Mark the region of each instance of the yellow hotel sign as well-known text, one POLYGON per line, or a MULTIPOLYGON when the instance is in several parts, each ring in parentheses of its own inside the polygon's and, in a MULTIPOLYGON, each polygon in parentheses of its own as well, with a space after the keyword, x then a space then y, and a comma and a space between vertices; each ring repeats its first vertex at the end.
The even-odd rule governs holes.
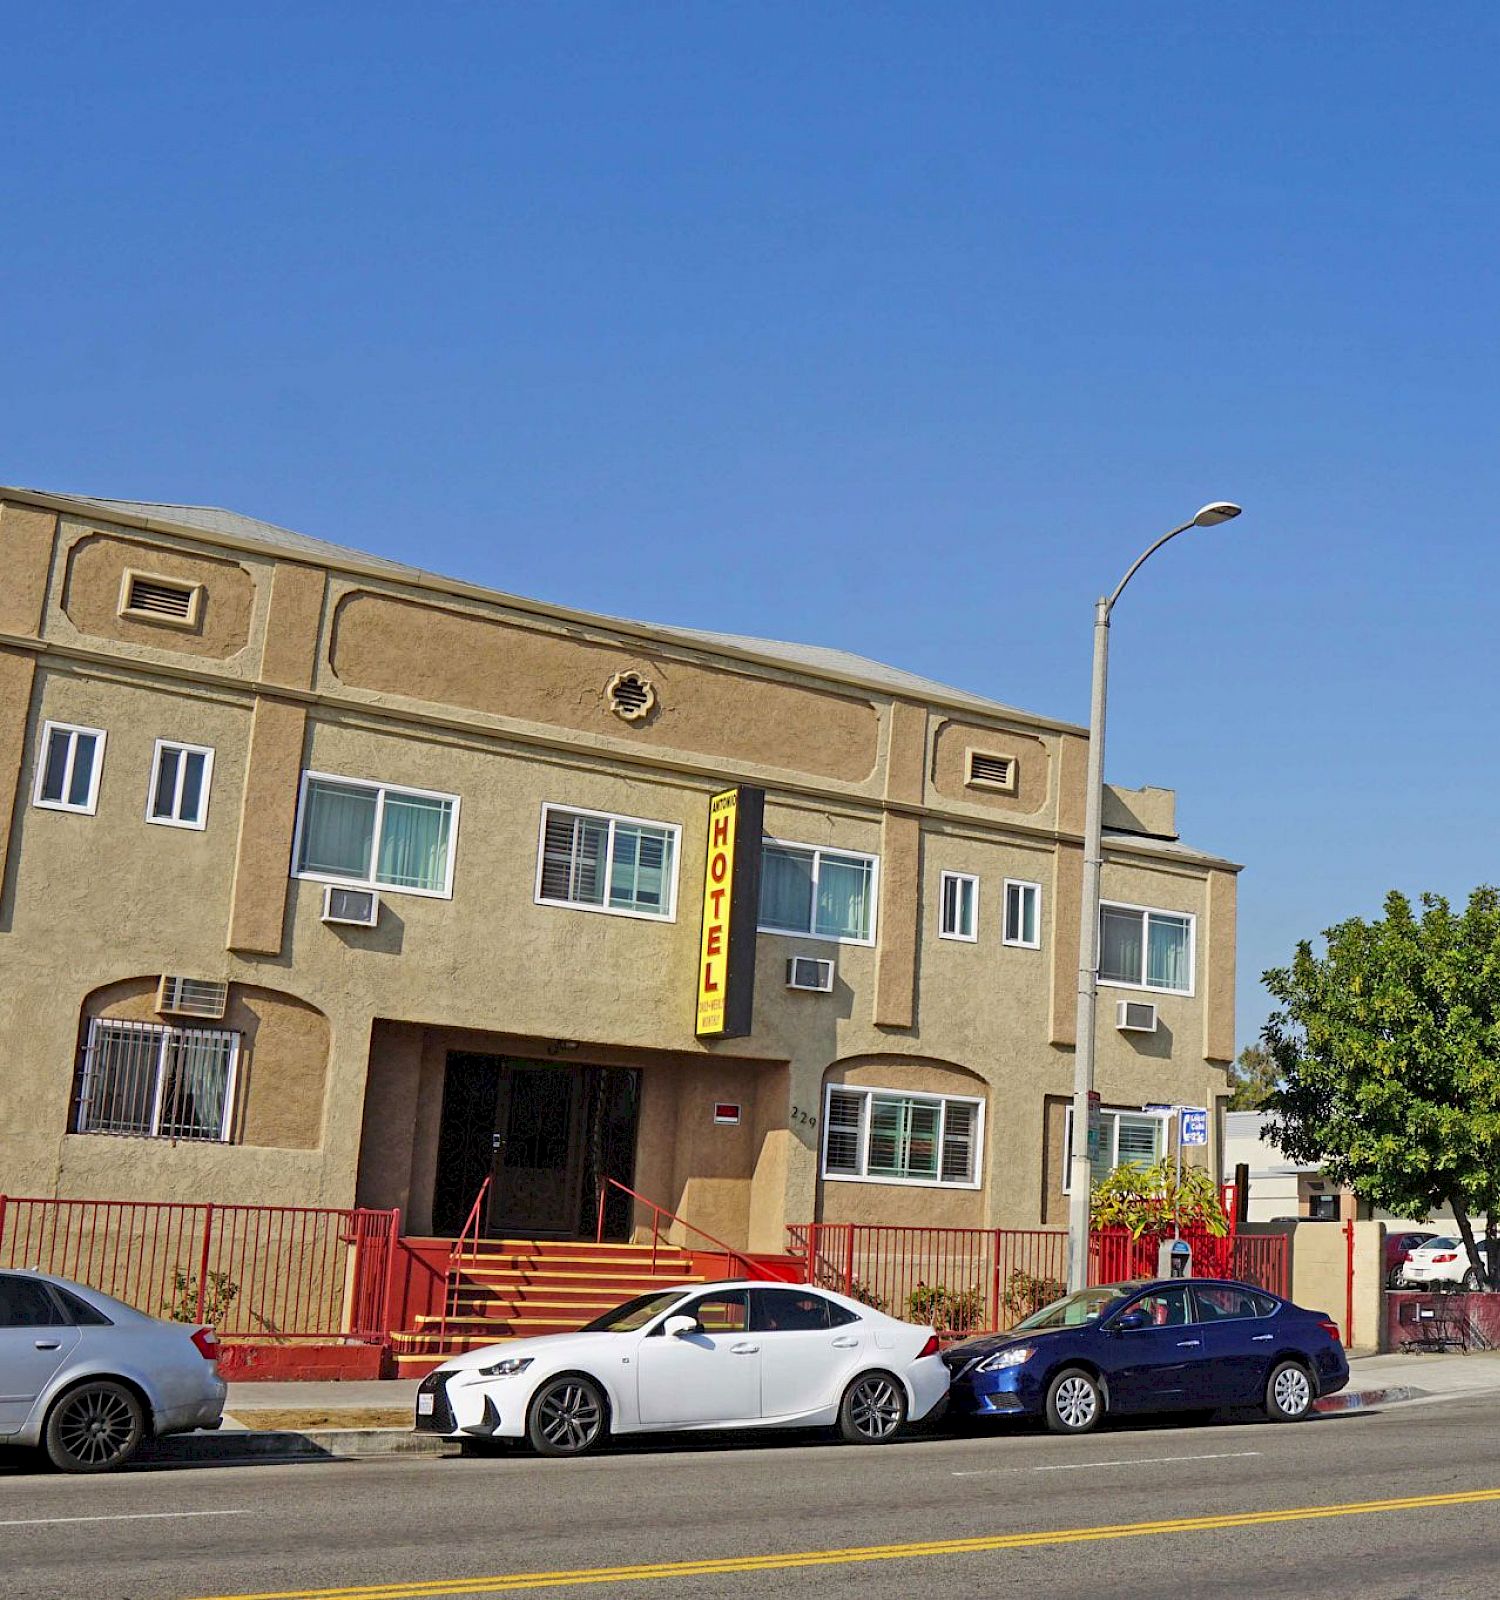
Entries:
POLYGON ((739 1038, 751 1033, 764 793, 760 789, 741 786, 711 796, 701 938, 697 983, 696 1035, 700 1037, 739 1038))

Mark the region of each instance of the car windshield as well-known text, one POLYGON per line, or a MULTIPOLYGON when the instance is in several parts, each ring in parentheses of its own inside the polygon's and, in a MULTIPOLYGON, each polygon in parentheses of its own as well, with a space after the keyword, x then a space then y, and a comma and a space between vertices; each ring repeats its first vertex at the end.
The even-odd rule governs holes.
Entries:
POLYGON ((685 1290, 677 1290, 644 1294, 630 1299, 583 1326, 581 1332, 606 1332, 625 1333, 637 1331, 654 1317, 681 1299, 685 1290))
POLYGON ((1133 1290, 1129 1285, 1109 1285, 1081 1290, 1045 1306, 1014 1326, 1012 1332, 1042 1330, 1075 1326, 1096 1322, 1133 1290))

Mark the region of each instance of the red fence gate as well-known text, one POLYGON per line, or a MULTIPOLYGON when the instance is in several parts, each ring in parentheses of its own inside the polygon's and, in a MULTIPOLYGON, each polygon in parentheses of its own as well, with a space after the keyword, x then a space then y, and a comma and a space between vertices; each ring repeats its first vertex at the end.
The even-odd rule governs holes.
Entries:
POLYGON ((296 1341, 385 1342, 388 1330, 388 1298, 400 1217, 398 1211, 0 1197, 0 1266, 38 1268, 91 1286, 151 1315, 190 1322, 210 1322, 227 1338, 275 1344, 296 1341))

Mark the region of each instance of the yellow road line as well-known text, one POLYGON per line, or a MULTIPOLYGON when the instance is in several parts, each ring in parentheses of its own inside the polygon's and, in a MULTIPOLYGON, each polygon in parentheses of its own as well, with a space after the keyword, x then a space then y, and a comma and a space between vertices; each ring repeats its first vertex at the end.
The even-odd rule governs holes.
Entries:
POLYGON ((435 1580, 418 1580, 352 1587, 309 1589, 204 1597, 200 1600, 426 1600, 537 1589, 742 1573, 889 1560, 904 1560, 1160 1535, 1215 1531, 1366 1514, 1439 1508, 1500 1501, 1500 1487, 1472 1491, 1111 1525, 797 1552, 435 1580))

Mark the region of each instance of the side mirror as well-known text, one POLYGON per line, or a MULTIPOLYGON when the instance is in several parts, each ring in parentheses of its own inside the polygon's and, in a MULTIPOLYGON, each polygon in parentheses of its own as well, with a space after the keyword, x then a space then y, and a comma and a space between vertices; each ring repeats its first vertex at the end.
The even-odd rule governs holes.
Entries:
POLYGON ((1152 1325, 1149 1314, 1141 1309, 1130 1309, 1114 1319, 1110 1326, 1113 1332, 1127 1332, 1146 1328, 1152 1325))
POLYGON ((664 1324, 663 1329, 665 1336, 674 1338, 681 1337, 700 1331, 699 1323, 696 1318, 682 1313, 668 1318, 664 1324))

